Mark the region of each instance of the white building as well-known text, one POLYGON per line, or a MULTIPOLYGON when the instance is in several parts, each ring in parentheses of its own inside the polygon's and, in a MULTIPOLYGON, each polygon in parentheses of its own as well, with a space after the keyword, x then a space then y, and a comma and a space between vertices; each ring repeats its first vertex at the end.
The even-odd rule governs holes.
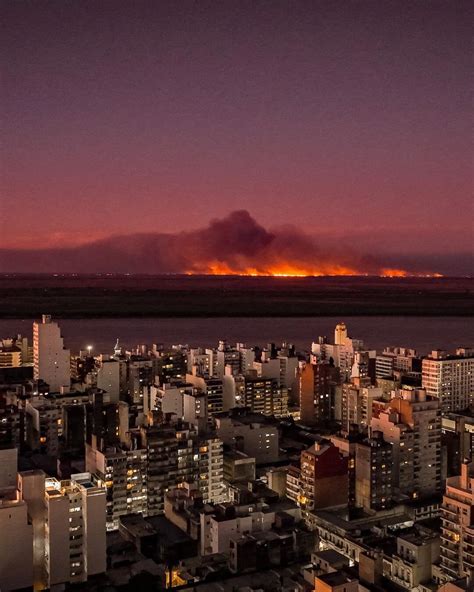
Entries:
POLYGON ((248 348, 245 344, 241 343, 237 343, 236 346, 237 349, 240 353, 240 370, 243 375, 250 369, 251 369, 255 360, 255 352, 253 348, 248 348))
MULTIPOLYGON (((256 532, 269 531, 275 522, 277 510, 265 503, 256 503, 239 506, 232 504, 231 511, 227 514, 225 505, 217 506, 215 513, 210 513, 207 509, 200 514, 201 526, 201 555, 220 553, 229 554, 230 548, 230 541, 245 534, 256 532)), ((301 518, 301 510, 288 502, 287 507, 281 510, 297 519, 301 518)))
POLYGON ((453 412, 465 410, 474 402, 474 353, 472 349, 464 349, 460 348, 456 350, 456 355, 449 355, 440 350, 432 351, 430 356, 422 360, 422 385, 426 390, 428 395, 435 397, 440 400, 442 412, 453 412))
POLYGON ((351 376, 353 366, 355 357, 355 352, 363 350, 364 345, 362 340, 355 339, 348 337, 347 329, 344 323, 340 323, 336 326, 335 333, 335 344, 330 344, 325 337, 320 337, 317 343, 313 341, 311 350, 312 354, 318 360, 328 360, 332 358, 336 367, 340 368, 343 379, 348 380, 351 376))
POLYGON ((376 356, 376 378, 382 378, 392 376, 394 371, 399 371, 405 373, 411 373, 414 369, 414 365, 418 359, 416 350, 408 348, 398 347, 386 347, 381 354, 376 356))
POLYGON ((26 502, 20 498, 19 493, 15 487, 8 490, 0 490, 0 590, 6 592, 23 588, 30 588, 33 584, 33 525, 29 522, 26 502))
POLYGON ((70 481, 60 481, 50 478, 45 479, 45 565, 46 583, 49 588, 57 584, 85 582, 88 577, 106 571, 106 533, 105 516, 106 503, 105 488, 92 485, 89 474, 81 474, 72 477, 70 481))
POLYGON ((37 380, 42 379, 48 384, 51 392, 55 392, 60 391, 61 387, 69 388, 70 384, 70 351, 64 348, 64 344, 58 324, 52 321, 50 315, 42 315, 42 322, 33 322, 33 346, 34 368, 34 378, 37 380))
POLYGON ((232 375, 238 375, 241 371, 241 352, 237 349, 228 345, 226 341, 221 340, 217 349, 214 353, 213 360, 213 376, 221 379, 225 372, 226 366, 230 366, 232 375))
POLYGON ((208 416, 208 411, 207 394, 206 394, 198 389, 193 389, 189 392, 185 392, 183 395, 183 420, 199 427, 199 429, 204 429, 207 424, 208 416))
POLYGON ((171 383, 166 383, 161 386, 153 385, 150 388, 150 410, 159 410, 164 414, 171 413, 175 415, 179 418, 183 417, 184 405, 184 394, 192 392, 193 388, 190 384, 180 381, 174 381, 171 383))
POLYGON ((27 506, 17 489, 17 451, 14 447, 7 449, 0 449, 0 590, 7 592, 21 588, 31 587, 33 583, 33 527, 28 519, 27 506))
POLYGON ((212 354, 208 351, 201 348, 190 348, 187 358, 187 368, 189 373, 193 373, 194 368, 197 374, 201 376, 209 376, 212 374, 211 361, 212 354))
POLYGON ((100 367, 97 374, 97 387, 107 392, 108 393, 110 402, 114 403, 118 403, 120 398, 121 382, 121 362, 116 359, 113 358, 109 359, 102 359, 100 367))
POLYGON ((417 590, 422 589, 423 584, 429 585, 431 581, 432 569, 432 564, 438 561, 440 549, 440 542, 439 535, 435 532, 418 526, 416 529, 409 529, 404 533, 397 537, 397 550, 387 562, 388 572, 387 576, 394 582, 403 588, 410 590, 417 590))

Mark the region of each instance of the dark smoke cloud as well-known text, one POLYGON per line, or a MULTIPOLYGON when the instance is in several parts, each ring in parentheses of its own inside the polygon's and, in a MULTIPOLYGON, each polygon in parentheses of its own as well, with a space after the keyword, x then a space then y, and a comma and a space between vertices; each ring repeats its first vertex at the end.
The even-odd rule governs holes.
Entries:
MULTIPOLYGON (((11 273, 207 273, 215 269, 242 272, 253 270, 259 273, 297 269, 312 273, 333 274, 353 270, 359 273, 378 274, 388 267, 395 268, 402 266, 393 255, 384 260, 358 252, 350 242, 345 245, 331 244, 325 238, 320 244, 316 238, 303 233, 293 226, 289 226, 268 230, 255 221, 247 211, 242 210, 233 212, 225 218, 212 220, 206 228, 173 234, 157 233, 114 236, 77 247, 30 250, 0 249, 0 271, 11 273)), ((427 261, 423 261, 423 268, 411 260, 408 272, 436 272, 440 270, 430 268, 427 261)))

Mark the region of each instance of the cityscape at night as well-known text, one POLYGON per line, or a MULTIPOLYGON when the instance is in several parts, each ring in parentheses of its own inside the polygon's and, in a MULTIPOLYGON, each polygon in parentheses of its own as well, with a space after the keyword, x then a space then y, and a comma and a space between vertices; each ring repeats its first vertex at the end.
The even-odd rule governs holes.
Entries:
POLYGON ((0 113, 2 132, 0 151, 0 592, 474 592, 474 183, 472 118, 474 5, 466 0, 3 0, 0 9, 0 113))

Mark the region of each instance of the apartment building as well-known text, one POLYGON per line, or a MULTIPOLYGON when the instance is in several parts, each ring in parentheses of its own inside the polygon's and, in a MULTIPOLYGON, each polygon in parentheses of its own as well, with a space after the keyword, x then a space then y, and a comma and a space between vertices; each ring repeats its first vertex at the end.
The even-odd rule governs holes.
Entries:
POLYGON ((309 450, 302 451, 301 456, 300 492, 298 502, 304 513, 323 508, 348 504, 348 459, 341 454, 338 448, 330 442, 316 442, 309 450))
POLYGON ((424 495, 430 495, 441 490, 442 475, 441 466, 441 419, 439 401, 427 395, 425 389, 405 389, 397 392, 396 396, 388 403, 382 411, 378 410, 376 417, 372 417, 371 424, 372 430, 382 432, 385 440, 393 445, 394 490, 399 494, 407 495, 414 498, 424 495))
POLYGON ((422 385, 429 396, 439 399, 441 407, 443 413, 461 411, 467 409, 474 400, 474 353, 472 349, 458 348, 455 355, 450 355, 440 350, 431 351, 431 355, 422 360, 422 385))
POLYGON ((80 474, 67 481, 61 481, 47 477, 45 484, 45 556, 45 578, 48 589, 58 584, 85 582, 89 576, 105 572, 106 568, 106 498, 105 489, 101 486, 94 486, 88 474, 80 474))
POLYGON ((474 577, 474 462, 470 459, 462 463, 461 470, 461 475, 447 479, 445 493, 443 498, 440 570, 440 581, 453 580, 464 577, 474 577))

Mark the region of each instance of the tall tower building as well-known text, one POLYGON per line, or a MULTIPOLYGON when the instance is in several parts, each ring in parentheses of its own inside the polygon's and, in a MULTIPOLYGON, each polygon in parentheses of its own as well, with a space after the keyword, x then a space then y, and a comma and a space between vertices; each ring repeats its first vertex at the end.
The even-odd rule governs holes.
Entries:
POLYGON ((34 369, 34 378, 44 380, 49 386, 50 392, 54 392, 58 391, 63 387, 69 388, 70 384, 70 351, 65 348, 58 324, 52 321, 50 315, 43 315, 41 323, 36 321, 33 324, 33 347, 34 369))

